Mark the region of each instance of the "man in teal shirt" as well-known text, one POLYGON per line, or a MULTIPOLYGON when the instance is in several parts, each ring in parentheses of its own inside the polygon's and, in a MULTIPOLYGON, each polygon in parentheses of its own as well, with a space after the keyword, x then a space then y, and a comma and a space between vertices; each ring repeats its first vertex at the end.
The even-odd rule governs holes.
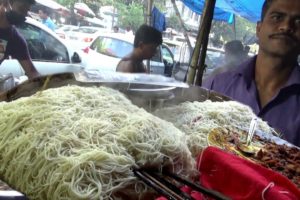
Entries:
POLYGON ((56 29, 56 26, 49 16, 50 12, 46 9, 45 8, 41 8, 39 11, 39 15, 41 19, 43 24, 45 25, 53 31, 56 29))

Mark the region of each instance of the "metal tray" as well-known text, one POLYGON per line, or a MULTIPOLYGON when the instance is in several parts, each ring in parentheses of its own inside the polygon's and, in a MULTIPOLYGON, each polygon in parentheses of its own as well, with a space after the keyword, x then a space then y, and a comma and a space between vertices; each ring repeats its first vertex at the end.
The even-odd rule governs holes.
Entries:
MULTIPOLYGON (((55 88, 68 85, 76 85, 88 87, 97 86, 105 86, 113 88, 118 90, 124 93, 132 102, 132 103, 149 111, 152 111, 158 108, 170 105, 176 105, 183 102, 188 101, 204 101, 208 99, 215 101, 226 101, 230 100, 230 98, 197 86, 190 86, 186 88, 170 86, 164 86, 145 84, 136 84, 124 82, 85 82, 77 81, 73 73, 69 73, 67 74, 60 74, 52 75, 47 85, 47 88, 55 88)), ((28 80, 19 85, 18 85, 11 89, 0 94, 0 101, 11 101, 23 97, 30 96, 41 90, 47 78, 46 76, 42 77, 39 77, 32 80, 28 80)))
MULTIPOLYGON (((179 88, 172 86, 165 86, 145 84, 137 84, 122 82, 98 82, 94 81, 90 82, 77 81, 74 74, 69 73, 67 74, 61 74, 51 75, 50 79, 47 85, 47 88, 55 88, 68 85, 76 85, 88 87, 97 86, 107 86, 118 90, 124 93, 132 102, 132 103, 149 111, 154 111, 155 109, 167 106, 176 105, 182 102, 189 101, 204 101, 208 99, 215 101, 225 101, 230 100, 229 98, 207 90, 203 88, 194 86, 179 88)), ((40 77, 30 80, 24 82, 7 91, 0 93, 0 101, 12 101, 22 97, 30 96, 41 90, 48 76, 43 77, 40 77)), ((21 200, 26 200, 25 196, 18 192, 12 190, 10 191, 0 191, 0 200, 4 199, 21 200)))

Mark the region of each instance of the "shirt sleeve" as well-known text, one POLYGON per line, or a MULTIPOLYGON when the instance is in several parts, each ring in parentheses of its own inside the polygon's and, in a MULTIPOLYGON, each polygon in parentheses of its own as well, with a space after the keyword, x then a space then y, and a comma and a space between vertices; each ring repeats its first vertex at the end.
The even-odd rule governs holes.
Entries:
POLYGON ((27 60, 31 59, 30 56, 27 44, 24 38, 15 30, 14 29, 13 40, 10 42, 12 42, 11 51, 10 53, 12 57, 18 60, 27 60))
POLYGON ((212 76, 208 78, 203 82, 202 87, 203 87, 207 89, 212 90, 213 89, 213 85, 214 79, 215 76, 212 76))

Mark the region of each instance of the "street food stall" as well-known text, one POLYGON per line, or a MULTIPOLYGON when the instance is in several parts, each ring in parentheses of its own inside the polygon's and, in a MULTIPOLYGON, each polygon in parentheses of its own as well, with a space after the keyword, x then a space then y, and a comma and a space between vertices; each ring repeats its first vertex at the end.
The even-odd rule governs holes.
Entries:
MULTIPOLYGON (((162 195, 169 198, 171 194, 164 192, 157 193, 153 184, 156 176, 151 172, 175 175, 188 181, 204 187, 206 192, 221 194, 222 199, 229 199, 253 190, 254 178, 257 184, 253 195, 265 195, 267 200, 284 190, 293 200, 299 197, 300 149, 277 137, 267 123, 258 118, 254 136, 250 145, 254 151, 241 150, 239 145, 245 142, 253 114, 250 108, 219 94, 197 87, 186 85, 161 76, 125 75, 128 81, 122 81, 124 74, 113 75, 91 72, 81 72, 74 74, 59 74, 27 81, 0 95, 1 122, 0 147, 0 178, 9 185, 0 187, 10 192, 0 191, 0 200, 3 193, 17 199, 24 197, 12 193, 11 188, 22 193, 29 199, 140 199, 157 199, 162 195), (235 180, 234 176, 247 180, 248 185, 235 180), (234 183, 235 189, 229 188, 234 183), (242 184, 243 190, 238 186, 242 184), (221 185, 227 190, 222 190, 221 185), (151 179, 152 183, 146 183, 151 179)), ((157 183, 163 182, 160 177, 157 183)), ((169 199, 180 199, 175 196, 169 199)))
MULTIPOLYGON (((263 120, 255 116, 250 108, 227 97, 202 88, 178 82, 170 78, 155 75, 108 73, 83 71, 75 74, 58 74, 29 80, 0 94, 0 181, 0 199, 137 199, 207 199, 206 197, 217 199, 300 199, 300 149, 280 138, 280 135, 263 120)), ((201 38, 206 38, 203 30, 201 38)), ((199 65, 198 59, 193 63, 199 65)))

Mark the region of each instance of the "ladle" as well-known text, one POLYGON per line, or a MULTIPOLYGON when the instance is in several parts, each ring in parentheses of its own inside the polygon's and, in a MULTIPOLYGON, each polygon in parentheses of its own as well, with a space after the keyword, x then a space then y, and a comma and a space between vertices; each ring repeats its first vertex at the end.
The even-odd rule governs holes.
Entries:
POLYGON ((259 149, 251 145, 252 139, 254 135, 256 129, 257 123, 257 118, 258 117, 254 116, 251 121, 247 136, 246 143, 241 143, 241 142, 237 144, 238 149, 242 151, 243 153, 250 154, 255 154, 258 150, 259 149))

